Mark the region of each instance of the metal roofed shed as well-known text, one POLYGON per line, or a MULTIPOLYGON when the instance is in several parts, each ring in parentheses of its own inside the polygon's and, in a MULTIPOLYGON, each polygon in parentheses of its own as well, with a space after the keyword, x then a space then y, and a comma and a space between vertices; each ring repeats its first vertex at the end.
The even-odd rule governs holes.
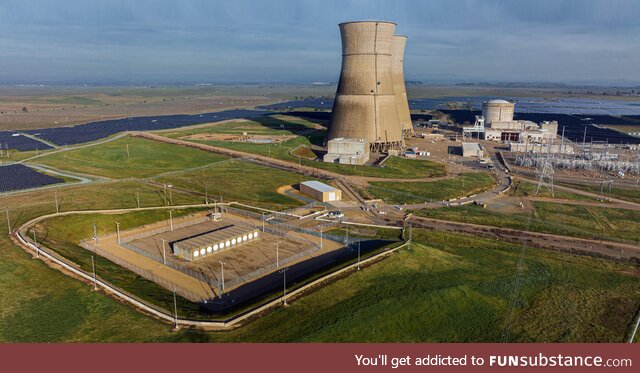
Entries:
POLYGON ((300 192, 310 196, 315 199, 321 202, 328 202, 337 201, 341 200, 342 196, 342 191, 336 188, 318 181, 305 181, 300 183, 300 192))
POLYGON ((171 244, 173 253, 187 260, 192 261, 198 260, 222 251, 230 249, 257 240, 261 233, 253 227, 240 225, 228 225, 208 232, 189 237, 176 241, 171 244))
POLYGON ((462 142, 462 153, 463 157, 475 157, 482 158, 483 156, 483 150, 481 146, 477 143, 462 142))

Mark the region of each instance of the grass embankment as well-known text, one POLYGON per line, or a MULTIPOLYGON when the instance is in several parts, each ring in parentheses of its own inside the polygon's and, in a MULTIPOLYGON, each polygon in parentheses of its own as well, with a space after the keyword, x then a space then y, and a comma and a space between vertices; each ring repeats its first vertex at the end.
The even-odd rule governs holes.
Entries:
MULTIPOLYGON (((77 245, 81 240, 89 238, 93 235, 93 227, 94 221, 98 228, 98 235, 114 234, 116 228, 115 221, 119 222, 122 230, 169 219, 169 212, 165 210, 154 210, 111 215, 99 214, 75 215, 52 218, 36 225, 36 233, 41 243, 66 258, 77 264, 84 270, 88 272, 92 271, 91 257, 93 253, 77 245)), ((100 278, 148 302, 169 311, 173 305, 173 293, 157 284, 141 277, 100 256, 95 256, 96 270, 100 278)), ((194 318, 201 316, 198 305, 180 297, 178 301, 178 311, 183 317, 194 318)), ((173 217, 179 217, 199 210, 185 209, 178 209, 173 212, 173 217)))
POLYGON ((57 153, 36 159, 36 162, 62 169, 88 174, 118 179, 127 178, 144 178, 167 172, 196 167, 228 159, 224 156, 190 148, 168 144, 140 138, 125 137, 106 143, 57 153))
POLYGON ((609 189, 608 184, 605 184, 603 193, 601 193, 601 185, 592 185, 577 183, 563 182, 559 182, 558 185, 560 185, 597 194, 599 195, 603 194, 606 196, 637 203, 640 203, 640 186, 625 188, 617 187, 615 181, 613 185, 615 185, 611 189, 611 193, 609 193, 609 189))
POLYGON ((533 203, 534 212, 510 213, 502 213, 472 205, 434 209, 427 209, 416 211, 416 215, 440 219, 507 228, 540 232, 591 239, 602 239, 636 243, 640 242, 640 211, 565 204, 538 201, 533 203))
POLYGON ((391 203, 401 204, 406 203, 421 203, 433 201, 440 201, 481 192, 491 188, 495 184, 495 180, 488 173, 465 173, 451 179, 447 179, 428 182, 371 182, 368 191, 374 196, 391 203))
POLYGON ((239 160, 231 160, 227 162, 220 162, 199 170, 164 176, 155 180, 161 183, 169 183, 178 188, 191 190, 214 197, 219 201, 221 196, 224 202, 235 201, 247 202, 260 207, 279 210, 285 209, 301 205, 300 201, 291 197, 278 193, 277 188, 281 186, 296 184, 309 178, 295 173, 275 169, 239 160))
MULTIPOLYGON (((553 196, 549 187, 542 187, 537 197, 544 197, 560 199, 580 201, 596 201, 597 199, 592 197, 554 188, 553 196)), ((516 180, 510 190, 510 196, 531 197, 535 196, 537 185, 533 183, 524 181, 516 180)))
MULTIPOLYGON (((4 303, 0 313, 0 341, 258 341, 281 342, 308 341, 377 341, 381 342, 456 341, 500 341, 503 331, 509 330, 507 341, 620 342, 625 338, 630 323, 640 303, 637 291, 640 281, 637 276, 628 275, 634 270, 632 266, 532 249, 523 250, 516 246, 474 237, 414 229, 412 250, 402 251, 381 262, 335 282, 294 302, 286 309, 280 308, 237 330, 212 333, 188 330, 170 333, 170 327, 145 316, 99 293, 90 292, 90 287, 47 267, 39 261, 34 261, 14 246, 0 252, 0 288, 4 303), (509 312, 509 303, 516 305, 509 312)), ((0 244, 8 244, 7 236, 0 236, 0 244)))
POLYGON ((326 130, 322 129, 314 129, 310 122, 297 118, 280 116, 263 118, 252 121, 240 121, 217 124, 193 130, 172 132, 165 136, 173 138, 181 138, 188 135, 209 133, 214 134, 233 134, 240 135, 246 131, 249 135, 298 135, 297 137, 277 144, 270 144, 239 142, 204 140, 187 140, 199 143, 265 156, 327 170, 346 175, 352 175, 387 178, 421 178, 443 176, 447 174, 445 165, 435 162, 424 160, 415 160, 397 157, 392 157, 386 161, 384 167, 342 165, 327 163, 310 159, 315 155, 311 150, 312 145, 322 145, 326 130))

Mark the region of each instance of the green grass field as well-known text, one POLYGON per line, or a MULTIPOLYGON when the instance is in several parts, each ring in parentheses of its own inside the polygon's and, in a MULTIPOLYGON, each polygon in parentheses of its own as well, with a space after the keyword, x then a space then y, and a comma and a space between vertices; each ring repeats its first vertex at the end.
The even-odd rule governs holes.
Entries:
MULTIPOLYGON (((169 213, 165 209, 118 214, 97 214, 62 216, 49 219, 36 225, 36 233, 42 244, 53 249, 59 254, 77 264, 88 273, 92 270, 91 253, 78 245, 81 240, 90 238, 93 234, 93 227, 94 221, 98 228, 98 235, 113 234, 115 230, 115 221, 119 222, 123 230, 146 224, 169 219, 169 213)), ((148 302, 156 305, 169 311, 173 304, 173 294, 155 283, 147 280, 101 257, 95 257, 96 270, 101 278, 122 289, 148 302)), ((179 313, 185 317, 196 318, 203 315, 199 312, 199 306, 181 297, 178 303, 179 313)), ((173 217, 179 217, 199 210, 196 209, 178 209, 173 212, 173 217)))
POLYGON ((164 176, 155 180, 161 183, 171 183, 174 187, 195 191, 204 195, 206 191, 210 196, 215 197, 219 202, 221 195, 224 202, 237 201, 247 202, 260 207, 281 210, 300 205, 300 201, 277 192, 278 187, 287 185, 296 184, 309 178, 295 173, 279 170, 256 164, 238 160, 231 160, 226 162, 216 163, 200 170, 164 176))
POLYGON ((254 120, 231 121, 220 123, 214 123, 208 126, 203 126, 198 128, 174 131, 166 134, 167 137, 174 138, 178 138, 189 135, 213 133, 214 134, 230 134, 241 135, 246 132, 250 135, 290 135, 314 128, 314 124, 304 119, 300 118, 283 115, 267 116, 254 120))
MULTIPOLYGON (((640 186, 625 188, 617 187, 615 183, 611 190, 611 197, 619 199, 633 202, 640 203, 640 186)), ((601 185, 591 185, 576 183, 563 182, 559 182, 558 185, 560 185, 576 189, 598 194, 600 195, 601 185)), ((605 195, 609 196, 609 192, 608 185, 605 185, 605 195)))
MULTIPOLYGON (((595 198, 555 188, 553 195, 548 187, 542 187, 538 195, 539 197, 543 197, 581 201, 595 201, 595 198)), ((535 196, 537 185, 533 183, 524 181, 515 180, 509 194, 513 196, 530 197, 535 196)))
POLYGON ((231 122, 184 131, 177 131, 166 134, 167 137, 178 138, 188 135, 203 133, 217 133, 240 134, 244 132, 257 135, 298 134, 305 130, 305 134, 278 144, 267 144, 223 141, 197 140, 188 140, 194 142, 272 157, 294 163, 298 163, 346 175, 355 175, 371 177, 392 178, 421 178, 442 176, 446 175, 446 166, 440 163, 424 160, 414 160, 398 157, 392 157, 386 161, 384 167, 355 166, 325 163, 313 160, 310 148, 314 145, 321 145, 325 135, 325 130, 313 130, 310 122, 299 118, 284 116, 276 116, 253 121, 231 122), (291 154, 294 149, 302 147, 309 148, 302 154, 291 154))
POLYGON ((196 167, 227 159, 225 156, 190 148, 167 144, 145 139, 129 137, 125 137, 110 142, 93 146, 57 153, 37 159, 37 162, 66 170, 117 179, 128 178, 144 178, 167 172, 196 167), (129 156, 127 152, 127 146, 129 150, 129 156))
POLYGON ((440 201, 481 192, 491 188, 495 182, 493 178, 489 174, 483 173, 466 173, 451 179, 440 180, 429 182, 371 182, 368 191, 374 196, 391 203, 401 204, 406 203, 421 203, 433 201, 440 201))
POLYGON ((598 207, 545 202, 534 202, 535 211, 531 213, 526 212, 518 213, 502 213, 472 205, 414 211, 417 215, 434 218, 523 230, 540 232, 592 239, 602 239, 636 243, 640 242, 640 211, 632 210, 613 209, 598 207))
MULTIPOLYGON (((412 247, 292 302, 288 308, 278 308, 247 325, 229 332, 207 332, 188 330, 170 333, 170 326, 146 317, 100 293, 91 292, 90 287, 49 268, 12 246, 0 253, 0 288, 4 304, 0 311, 0 341, 166 341, 235 342, 248 341, 281 342, 447 342, 500 342, 504 333, 507 341, 538 342, 621 342, 628 338, 631 321, 640 304, 640 278, 629 274, 635 270, 633 266, 520 247, 475 237, 440 233, 414 229, 412 247)), ((0 243, 7 243, 7 237, 0 237, 0 243)))

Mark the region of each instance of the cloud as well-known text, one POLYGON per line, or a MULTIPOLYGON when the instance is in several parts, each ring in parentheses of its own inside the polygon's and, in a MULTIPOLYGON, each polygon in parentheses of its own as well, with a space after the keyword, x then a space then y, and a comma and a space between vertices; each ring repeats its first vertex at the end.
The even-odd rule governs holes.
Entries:
POLYGON ((635 16, 640 13, 640 3, 635 1, 566 0, 562 1, 539 0, 534 2, 465 0, 441 1, 397 0, 392 2, 383 0, 319 1, 302 0, 262 1, 239 0, 229 1, 112 0, 51 2, 43 0, 5 0, 0 5, 0 81, 29 77, 39 80, 126 79, 226 80, 301 81, 337 79, 340 61, 339 22, 364 19, 383 19, 398 22, 398 32, 409 36, 405 61, 406 76, 411 79, 435 79, 453 76, 475 80, 567 81, 597 78, 601 80, 640 80, 638 70, 640 29, 635 16))

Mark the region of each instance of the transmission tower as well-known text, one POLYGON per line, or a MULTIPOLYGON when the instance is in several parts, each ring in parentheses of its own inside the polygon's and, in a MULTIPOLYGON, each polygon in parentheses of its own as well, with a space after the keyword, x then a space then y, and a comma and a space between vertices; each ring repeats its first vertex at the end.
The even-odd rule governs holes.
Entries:
POLYGON ((551 145, 549 145, 549 151, 547 155, 542 162, 541 170, 535 194, 536 198, 540 191, 543 186, 547 187, 551 192, 551 196, 555 198, 554 191, 554 173, 553 160, 551 156, 550 151, 551 145))

